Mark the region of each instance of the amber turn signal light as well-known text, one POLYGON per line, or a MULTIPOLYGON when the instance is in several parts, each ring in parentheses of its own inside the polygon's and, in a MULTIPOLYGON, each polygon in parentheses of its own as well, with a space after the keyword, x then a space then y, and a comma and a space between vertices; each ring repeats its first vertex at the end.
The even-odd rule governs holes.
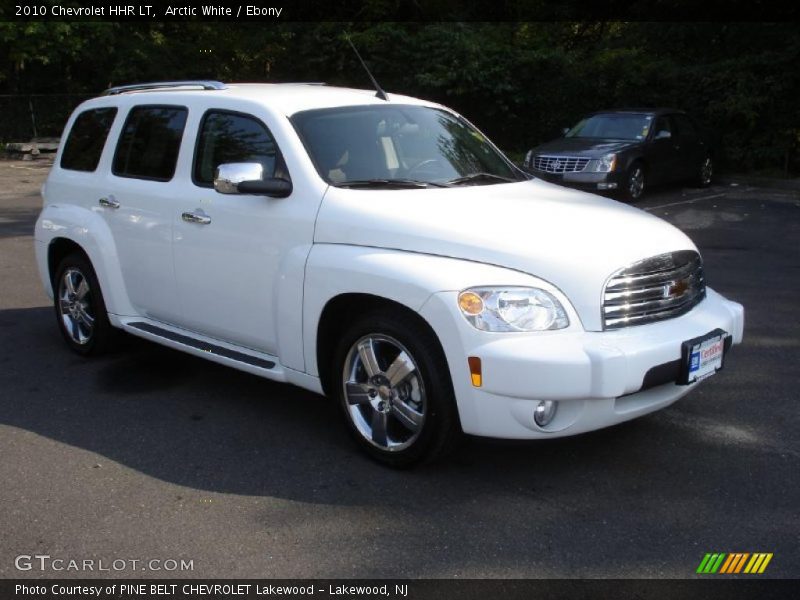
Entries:
POLYGON ((471 291, 461 292, 458 298, 458 304, 463 313, 470 316, 474 316, 478 315, 483 311, 484 305, 482 298, 477 294, 471 291))
POLYGON ((482 373, 481 360, 479 357, 471 356, 467 358, 470 371, 472 385, 475 387, 481 387, 482 383, 482 373))

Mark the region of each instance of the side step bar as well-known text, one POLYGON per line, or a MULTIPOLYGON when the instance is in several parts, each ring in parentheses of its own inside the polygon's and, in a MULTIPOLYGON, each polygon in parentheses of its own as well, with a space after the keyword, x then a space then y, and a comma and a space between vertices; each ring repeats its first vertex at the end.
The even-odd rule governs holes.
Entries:
POLYGON ((128 327, 184 345, 206 353, 210 353, 220 357, 246 364, 258 368, 270 370, 275 368, 275 362, 263 359, 239 352, 166 329, 157 326, 146 322, 137 321, 126 323, 128 327))

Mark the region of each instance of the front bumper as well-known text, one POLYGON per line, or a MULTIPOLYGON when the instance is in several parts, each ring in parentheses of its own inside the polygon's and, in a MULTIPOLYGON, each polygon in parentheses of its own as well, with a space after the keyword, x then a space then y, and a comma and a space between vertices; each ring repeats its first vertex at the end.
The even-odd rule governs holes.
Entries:
POLYGON ((610 172, 582 172, 548 173, 534 169, 529 170, 535 176, 546 181, 593 192, 615 191, 623 189, 624 179, 623 173, 619 170, 610 172))
POLYGON ((502 438, 525 439, 566 436, 598 429, 628 420, 668 406, 699 384, 677 385, 669 367, 681 359, 681 343, 719 328, 731 334, 733 344, 741 343, 743 333, 744 308, 708 288, 706 299, 685 315, 662 322, 611 331, 587 332, 577 327, 552 332, 496 334, 480 332, 467 323, 458 310, 455 291, 432 295, 420 312, 438 333, 446 354, 453 381, 463 430, 469 434, 502 438), (541 400, 558 400, 557 416, 544 428, 537 427, 533 419, 534 409, 541 400), (478 356, 482 363, 482 387, 472 387, 467 363, 467 356, 478 356))

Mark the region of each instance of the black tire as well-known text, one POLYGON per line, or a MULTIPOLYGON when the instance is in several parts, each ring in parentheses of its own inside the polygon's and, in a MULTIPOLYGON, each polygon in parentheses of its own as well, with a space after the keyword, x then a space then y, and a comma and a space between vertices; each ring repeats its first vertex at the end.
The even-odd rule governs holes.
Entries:
POLYGON ((644 197, 646 188, 646 171, 643 163, 639 161, 635 161, 627 170, 623 185, 623 189, 620 192, 623 199, 630 202, 638 201, 644 197))
POLYGON ((339 404, 352 437, 360 448, 377 461, 396 468, 406 468, 422 461, 429 462, 452 451, 462 434, 449 370, 442 348, 432 331, 417 316, 398 310, 381 309, 366 314, 353 323, 339 341, 334 353, 328 386, 339 404), (366 366, 371 360, 364 360, 358 345, 372 350, 374 372, 371 377, 366 366), (408 368, 392 370, 391 365, 398 363, 408 368), (398 380, 396 385, 389 380, 390 376, 398 380), (408 373, 403 378, 397 373, 408 373))
POLYGON ((701 163, 695 180, 696 187, 704 188, 710 186, 713 181, 713 176, 714 172, 713 167, 713 158, 708 154, 701 163))
POLYGON ((84 356, 101 354, 109 350, 116 336, 116 331, 109 322, 106 307, 95 271, 86 257, 80 253, 73 253, 64 258, 56 268, 53 280, 54 302, 55 314, 59 329, 67 344, 75 352, 84 356), (73 287, 73 292, 69 291, 67 281, 68 275, 73 287), (83 281, 87 287, 83 291, 83 281))

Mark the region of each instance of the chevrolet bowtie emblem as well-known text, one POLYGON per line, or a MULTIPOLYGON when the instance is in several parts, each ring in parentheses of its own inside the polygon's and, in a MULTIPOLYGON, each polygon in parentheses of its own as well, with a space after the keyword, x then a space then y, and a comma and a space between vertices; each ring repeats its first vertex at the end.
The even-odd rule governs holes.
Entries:
POLYGON ((689 283, 688 279, 682 279, 682 280, 671 282, 665 285, 663 291, 663 298, 673 298, 681 296, 685 292, 689 289, 689 283))

